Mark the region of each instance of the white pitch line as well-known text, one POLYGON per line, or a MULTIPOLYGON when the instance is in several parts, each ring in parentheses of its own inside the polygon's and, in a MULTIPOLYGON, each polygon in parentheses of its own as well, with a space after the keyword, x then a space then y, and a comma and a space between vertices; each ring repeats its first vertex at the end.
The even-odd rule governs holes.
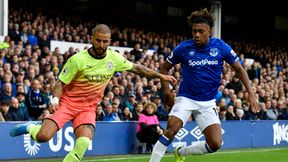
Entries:
MULTIPOLYGON (((269 151, 284 150, 288 150, 288 148, 277 148, 265 149, 253 150, 253 148, 250 149, 252 150, 244 150, 240 151, 242 150, 228 151, 223 151, 210 154, 205 154, 207 155, 224 154, 232 154, 236 153, 251 152, 265 152, 269 151)), ((106 161, 116 161, 121 160, 138 159, 149 159, 150 157, 150 155, 145 156, 135 157, 135 155, 131 155, 131 158, 130 156, 113 158, 100 159, 88 160, 83 160, 83 162, 89 162, 106 161)), ((166 155, 163 157, 172 157, 173 155, 169 154, 171 155, 166 155)))

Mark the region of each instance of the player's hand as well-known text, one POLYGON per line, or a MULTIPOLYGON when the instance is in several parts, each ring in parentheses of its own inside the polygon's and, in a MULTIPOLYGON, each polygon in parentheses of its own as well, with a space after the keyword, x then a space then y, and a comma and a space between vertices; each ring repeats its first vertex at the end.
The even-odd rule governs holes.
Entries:
POLYGON ((170 109, 173 107, 175 99, 174 100, 174 96, 172 92, 164 92, 164 102, 166 105, 170 107, 170 109))
POLYGON ((48 109, 51 114, 55 113, 58 109, 59 105, 57 104, 51 104, 48 109))
POLYGON ((161 74, 161 79, 165 81, 169 81, 173 83, 175 85, 177 83, 177 79, 175 77, 168 75, 161 74))
POLYGON ((257 101, 256 96, 255 98, 254 94, 249 94, 248 98, 249 96, 250 106, 250 110, 254 113, 259 113, 260 112, 260 108, 257 101))
POLYGON ((55 113, 58 109, 59 103, 59 98, 58 97, 54 97, 50 96, 49 99, 50 97, 50 103, 51 103, 48 109, 51 114, 55 113))

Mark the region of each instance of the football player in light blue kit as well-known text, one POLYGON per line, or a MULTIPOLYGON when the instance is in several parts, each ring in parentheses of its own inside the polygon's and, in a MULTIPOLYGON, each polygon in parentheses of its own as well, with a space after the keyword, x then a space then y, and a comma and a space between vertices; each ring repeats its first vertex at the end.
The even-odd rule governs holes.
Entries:
POLYGON ((173 151, 177 162, 184 162, 184 155, 213 153, 221 147, 222 139, 221 127, 220 122, 216 108, 215 97, 217 93, 217 90, 220 85, 224 61, 230 64, 236 72, 243 83, 249 95, 250 107, 253 112, 259 112, 259 106, 251 88, 250 82, 246 72, 240 64, 239 59, 237 55, 230 46, 220 39, 211 37, 211 31, 214 24, 214 19, 211 13, 206 10, 208 9, 204 9, 193 12, 188 19, 192 29, 193 40, 182 41, 171 53, 161 68, 161 73, 168 74, 168 71, 176 64, 180 63, 182 72, 181 71, 182 79, 176 99, 175 101, 169 87, 169 83, 165 81, 162 82, 165 96, 165 103, 172 107, 167 124, 167 129, 155 145, 149 162, 159 162, 165 153, 168 145, 171 143, 177 133, 186 123, 192 113, 198 126, 205 136, 205 140, 185 147, 178 147, 173 151))

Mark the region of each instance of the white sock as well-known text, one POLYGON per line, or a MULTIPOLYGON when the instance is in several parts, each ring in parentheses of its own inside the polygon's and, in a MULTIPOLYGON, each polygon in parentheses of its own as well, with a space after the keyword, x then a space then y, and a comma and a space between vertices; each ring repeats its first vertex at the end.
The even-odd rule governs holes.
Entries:
POLYGON ((160 162, 160 161, 165 153, 167 149, 167 148, 168 147, 163 144, 158 140, 156 144, 154 146, 153 150, 151 154, 151 157, 149 162, 160 162))
POLYGON ((178 151, 181 156, 188 155, 193 155, 191 154, 197 155, 204 154, 208 153, 208 152, 205 145, 206 145, 206 141, 201 141, 196 143, 195 143, 189 146, 183 147, 178 150, 178 151))

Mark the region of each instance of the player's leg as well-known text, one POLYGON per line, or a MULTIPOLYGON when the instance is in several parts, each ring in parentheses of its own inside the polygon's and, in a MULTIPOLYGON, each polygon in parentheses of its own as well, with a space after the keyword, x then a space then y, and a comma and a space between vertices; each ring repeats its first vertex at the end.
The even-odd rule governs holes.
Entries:
POLYGON ((67 110, 65 106, 60 102, 59 108, 53 115, 48 117, 44 119, 42 125, 37 124, 37 122, 28 122, 23 124, 19 124, 14 127, 10 132, 10 135, 14 137, 14 136, 18 136, 20 135, 29 133, 31 135, 32 139, 38 142, 46 142, 50 140, 58 130, 62 128, 65 123, 73 118, 73 112, 67 110))
POLYGON ((57 131, 58 129, 58 127, 54 121, 48 119, 44 119, 42 125, 37 124, 37 122, 29 122, 17 125, 10 131, 10 134, 12 137, 17 136, 28 133, 31 135, 32 139, 38 142, 45 142, 50 140, 57 131))
POLYGON ((64 162, 80 162, 83 157, 90 144, 90 142, 93 137, 94 131, 95 131, 95 127, 94 126, 89 124, 90 125, 82 125, 77 128, 76 128, 75 132, 76 138, 76 142, 74 147, 72 151, 67 154, 63 161, 64 162))
POLYGON ((95 130, 95 121, 96 115, 95 111, 84 111, 86 112, 82 112, 74 119, 73 124, 74 131, 76 138, 75 146, 74 146, 73 150, 68 153, 64 159, 63 162, 80 162, 83 157, 90 144, 90 143, 93 138, 95 130))
POLYGON ((46 142, 50 140, 58 130, 59 129, 57 125, 54 120, 48 119, 44 119, 42 125, 31 125, 29 128, 29 134, 31 135, 32 139, 38 142, 46 142))
POLYGON ((39 142, 46 142, 50 140, 55 134, 58 130, 62 128, 67 122, 74 118, 75 114, 78 114, 69 109, 61 102, 60 102, 58 110, 51 116, 45 118, 41 127, 37 126, 33 126, 30 128, 29 129, 29 133, 32 137, 35 140, 39 142))
POLYGON ((150 162, 160 162, 160 161, 164 155, 167 149, 167 148, 170 144, 179 130, 181 128, 182 128, 183 123, 182 120, 175 116, 169 116, 167 124, 167 129, 164 133, 159 139, 154 146, 153 150, 151 155, 150 162))
POLYGON ((209 153, 211 153, 215 152, 219 149, 220 149, 222 142, 222 130, 220 124, 214 124, 212 125, 211 125, 204 129, 203 133, 204 133, 206 141, 206 147, 208 148, 206 148, 209 153))
POLYGON ((201 141, 193 144, 189 146, 183 147, 178 150, 178 153, 181 155, 202 154, 211 153, 216 151, 220 148, 222 141, 222 136, 220 122, 217 112, 215 112, 215 110, 211 108, 203 108, 198 111, 194 110, 193 115, 198 125, 200 130, 204 133, 205 137, 205 141, 201 141))

